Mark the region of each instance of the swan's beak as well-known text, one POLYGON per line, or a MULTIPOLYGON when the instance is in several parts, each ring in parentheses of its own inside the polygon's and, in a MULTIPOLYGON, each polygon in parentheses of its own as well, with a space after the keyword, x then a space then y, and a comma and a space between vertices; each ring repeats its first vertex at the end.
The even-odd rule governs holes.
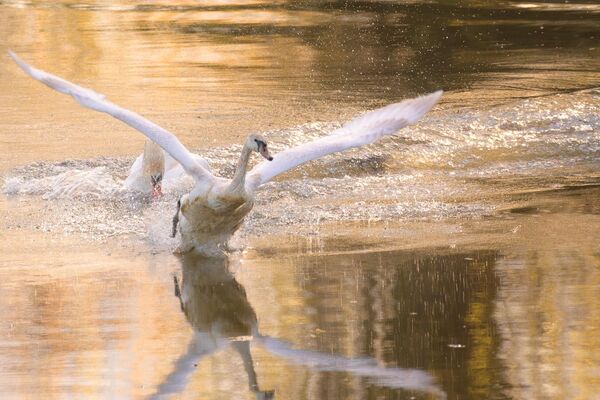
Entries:
POLYGON ((161 197, 162 195, 162 190, 161 185, 162 184, 158 183, 152 187, 152 197, 153 199, 157 199, 161 197))
POLYGON ((259 146, 259 153, 266 159, 270 161, 274 160, 273 159, 268 149, 266 144, 259 146))
POLYGON ((162 195, 162 188, 161 183, 162 179, 162 175, 161 174, 159 175, 152 175, 151 177, 152 189, 152 197, 153 199, 157 199, 161 197, 162 195))

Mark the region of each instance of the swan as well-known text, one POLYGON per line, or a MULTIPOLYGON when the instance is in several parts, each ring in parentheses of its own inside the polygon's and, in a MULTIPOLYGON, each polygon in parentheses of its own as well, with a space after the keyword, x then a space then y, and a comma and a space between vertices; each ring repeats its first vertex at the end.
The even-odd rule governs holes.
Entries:
POLYGON ((326 136, 281 152, 274 157, 270 154, 266 140, 259 135, 249 135, 244 145, 232 180, 214 176, 198 158, 193 154, 171 133, 138 114, 111 103, 102 95, 90 89, 81 87, 56 76, 33 67, 23 61, 10 50, 9 55, 21 69, 33 78, 62 93, 72 96, 80 105, 112 116, 138 130, 168 153, 195 181, 194 188, 179 199, 173 223, 173 234, 178 226, 181 237, 180 252, 186 252, 194 249, 200 251, 226 246, 229 239, 240 226, 252 208, 255 191, 278 175, 299 165, 326 155, 369 144, 387 135, 392 135, 400 129, 416 122, 438 102, 443 92, 439 91, 383 107, 357 117, 326 136), (248 171, 248 163, 253 152, 257 152, 267 159, 248 171))
MULTIPOLYGON (((157 144, 150 139, 146 139, 144 145, 143 153, 139 155, 131 166, 127 177, 123 185, 125 189, 142 193, 146 195, 151 195, 154 199, 162 197, 163 192, 163 184, 168 185, 174 185, 182 178, 187 175, 183 167, 157 144)), ((193 154, 197 162, 210 171, 210 168, 207 161, 197 155, 193 154)))
POLYGON ((151 193, 152 197, 156 198, 162 195, 162 181, 165 171, 165 157, 164 152, 160 146, 148 139, 145 140, 143 153, 134 161, 131 167, 127 178, 124 185, 127 189, 138 191, 147 194, 151 193))

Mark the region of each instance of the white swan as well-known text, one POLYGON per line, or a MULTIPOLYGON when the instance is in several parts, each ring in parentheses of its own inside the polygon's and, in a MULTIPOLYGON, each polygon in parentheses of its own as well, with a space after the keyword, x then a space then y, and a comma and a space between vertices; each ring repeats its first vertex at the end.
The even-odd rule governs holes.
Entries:
POLYGON ((132 165, 124 185, 128 189, 138 191, 147 194, 152 194, 152 197, 159 197, 162 193, 162 181, 166 168, 164 151, 155 143, 148 139, 144 142, 144 151, 135 161, 132 165))
MULTIPOLYGON (((162 194, 163 185, 174 185, 187 174, 181 165, 159 146, 150 139, 145 140, 143 153, 138 156, 130 168, 128 175, 123 185, 125 189, 140 192, 158 199, 162 194)), ((210 168, 206 160, 197 155, 193 154, 193 157, 205 168, 210 171, 210 168)))
POLYGON ((78 86, 61 78, 32 67, 9 51, 10 57, 31 77, 62 93, 70 95, 81 105, 100 112, 104 112, 122 121, 141 132, 172 156, 195 181, 194 189, 180 199, 174 222, 174 229, 178 221, 182 240, 181 251, 187 251, 194 248, 201 251, 225 244, 241 224, 244 218, 252 208, 255 190, 278 175, 301 164, 329 154, 372 143, 384 136, 393 134, 402 128, 417 121, 436 104, 442 94, 441 90, 425 96, 407 100, 375 110, 358 117, 326 136, 279 153, 274 159, 269 154, 266 141, 257 135, 250 135, 244 145, 234 176, 231 180, 213 176, 205 166, 171 133, 139 115, 109 102, 104 96, 89 89, 78 86), (247 173, 247 167, 250 156, 254 150, 269 160, 261 163, 247 173))

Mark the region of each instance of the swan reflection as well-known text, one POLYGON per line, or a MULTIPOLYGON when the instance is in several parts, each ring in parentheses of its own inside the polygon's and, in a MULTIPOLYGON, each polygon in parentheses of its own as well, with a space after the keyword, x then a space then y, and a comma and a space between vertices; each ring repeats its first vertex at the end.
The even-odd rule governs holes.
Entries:
POLYGON ((235 278, 228 258, 210 258, 189 252, 182 256, 182 285, 174 276, 175 294, 179 301, 181 309, 194 331, 186 352, 177 359, 171 372, 159 386, 153 398, 160 398, 183 391, 201 359, 227 347, 233 348, 241 357, 248 379, 249 390, 255 394, 257 399, 272 399, 276 396, 274 390, 261 390, 255 369, 250 348, 250 341, 262 347, 272 355, 289 363, 303 366, 314 371, 328 371, 343 372, 368 379, 370 383, 391 388, 425 392, 443 400, 447 396, 436 384, 433 377, 426 372, 418 369, 390 368, 379 366, 374 358, 352 358, 315 351, 297 349, 289 343, 279 339, 263 335, 259 332, 257 316, 247 297, 245 289, 235 278))

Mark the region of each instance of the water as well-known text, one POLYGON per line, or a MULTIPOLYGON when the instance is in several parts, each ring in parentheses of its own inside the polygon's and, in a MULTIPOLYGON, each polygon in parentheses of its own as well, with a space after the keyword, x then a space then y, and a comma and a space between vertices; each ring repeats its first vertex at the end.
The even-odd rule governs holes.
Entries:
POLYGON ((326 134, 354 115, 403 98, 441 88, 447 91, 441 104, 416 125, 374 145, 318 160, 269 183, 259 194, 255 208, 232 243, 236 249, 227 260, 188 259, 171 254, 178 241, 168 237, 176 197, 191 187, 188 179, 170 186, 161 200, 153 203, 121 188, 130 164, 142 149, 143 136, 108 117, 88 111, 30 79, 8 61, 0 64, 1 223, 0 266, 2 289, 0 332, 0 387, 6 398, 131 398, 162 397, 322 399, 409 398, 594 398, 598 392, 598 268, 600 264, 600 157, 598 7, 595 3, 453 2, 286 3, 238 2, 83 2, 0 1, 0 53, 10 48, 34 65, 94 89, 172 130, 187 146, 208 159, 215 173, 230 177, 244 137, 254 131, 264 135, 275 152, 326 134), (173 296, 175 276, 182 296, 173 296))

